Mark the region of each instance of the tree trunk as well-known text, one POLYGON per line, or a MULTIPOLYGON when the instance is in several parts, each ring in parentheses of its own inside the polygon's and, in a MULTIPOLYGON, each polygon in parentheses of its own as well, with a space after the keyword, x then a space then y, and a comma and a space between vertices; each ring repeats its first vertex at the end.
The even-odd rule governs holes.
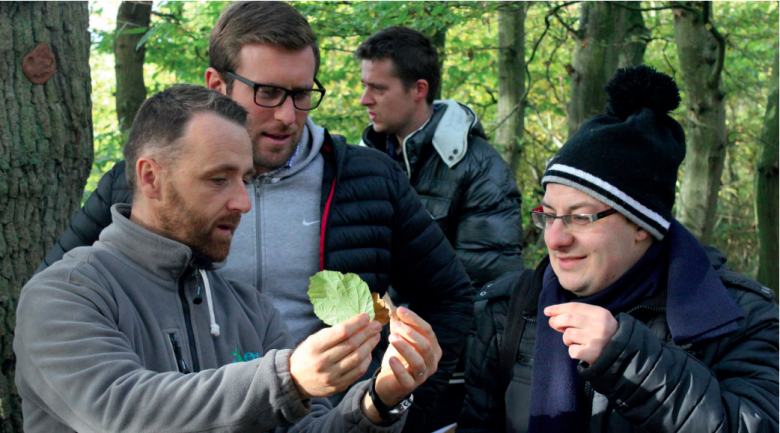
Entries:
POLYGON ((142 29, 148 29, 150 21, 151 9, 151 2, 135 2, 125 1, 120 4, 117 16, 117 34, 114 41, 116 88, 116 111, 121 132, 126 133, 132 125, 135 115, 147 96, 143 73, 145 46, 136 48, 144 33, 126 33, 131 30, 142 29))
POLYGON ((604 113, 608 96, 603 89, 618 67, 642 64, 649 31, 645 27, 641 12, 623 6, 638 7, 639 2, 582 2, 579 29, 571 32, 576 42, 573 58, 573 64, 567 68, 571 77, 571 95, 568 107, 568 133, 570 137, 577 131, 582 123, 595 115, 604 113))
POLYGON ((517 173, 520 165, 523 147, 522 143, 524 128, 524 105, 523 97, 525 89, 525 34, 524 27, 526 12, 526 4, 518 3, 508 3, 499 7, 499 33, 498 37, 499 47, 498 59, 499 79, 499 92, 497 112, 497 118, 500 123, 496 131, 495 143, 498 149, 502 151, 504 157, 516 178, 520 178, 517 173))
MULTIPOLYGON (((448 29, 445 27, 436 30, 432 38, 432 42, 438 53, 439 57, 439 61, 440 71, 442 71, 442 77, 444 70, 444 63, 446 56, 445 48, 446 42, 446 35, 448 29)), ((434 97, 435 100, 439 100, 442 99, 443 81, 440 84, 434 97)))
POLYGON ((759 150, 759 157, 757 162, 754 197, 756 218, 759 237, 759 265, 757 280, 762 284, 774 290, 777 297, 779 287, 778 276, 780 272, 778 265, 780 258, 778 254, 778 196, 780 192, 778 188, 778 148, 780 144, 780 134, 778 128, 778 51, 776 50, 774 56, 772 73, 770 77, 771 84, 759 150))
POLYGON ((12 345, 15 322, 15 309, 21 289, 41 262, 45 253, 64 230, 72 217, 79 209, 84 186, 92 165, 93 153, 89 61, 90 39, 88 31, 89 12, 87 2, 1 2, 0 7, 0 316, 0 432, 22 432, 22 418, 20 402, 14 383, 15 361, 12 345))
POLYGON ((675 8, 674 17, 674 31, 686 100, 686 128, 687 150, 678 203, 677 218, 705 245, 710 243, 716 215, 718 194, 726 155, 727 135, 725 120, 724 94, 721 81, 721 74, 725 43, 717 39, 708 25, 711 15, 710 2, 685 2, 689 7, 703 8, 701 13, 675 8))

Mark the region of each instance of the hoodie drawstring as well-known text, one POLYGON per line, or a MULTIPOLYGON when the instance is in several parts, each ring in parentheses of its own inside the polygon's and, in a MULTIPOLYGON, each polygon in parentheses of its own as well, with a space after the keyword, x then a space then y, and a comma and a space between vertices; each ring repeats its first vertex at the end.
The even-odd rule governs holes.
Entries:
POLYGON ((208 306, 210 318, 210 331, 213 336, 218 337, 220 334, 220 327, 216 323, 209 281, 205 270, 199 269, 205 286, 206 298, 208 306))

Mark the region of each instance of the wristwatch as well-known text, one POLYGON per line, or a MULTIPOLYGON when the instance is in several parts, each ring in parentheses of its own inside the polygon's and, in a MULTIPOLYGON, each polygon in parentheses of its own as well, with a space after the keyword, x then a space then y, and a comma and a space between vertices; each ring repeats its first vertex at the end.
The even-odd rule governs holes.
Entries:
POLYGON ((371 380, 369 391, 369 395, 380 416, 381 419, 386 422, 392 421, 396 419, 409 409, 413 402, 413 395, 411 394, 395 406, 391 408, 386 406, 376 392, 375 386, 377 377, 381 369, 380 367, 374 374, 371 380))

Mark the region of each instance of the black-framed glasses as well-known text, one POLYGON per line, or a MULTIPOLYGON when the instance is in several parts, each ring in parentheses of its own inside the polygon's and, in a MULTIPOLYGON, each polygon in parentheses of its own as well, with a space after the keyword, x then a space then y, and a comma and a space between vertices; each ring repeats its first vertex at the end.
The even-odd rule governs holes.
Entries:
POLYGON ((592 229, 595 221, 606 217, 610 215, 618 213, 615 209, 610 209, 594 214, 571 214, 558 216, 542 212, 544 207, 540 206, 531 211, 531 217, 535 225, 541 229, 550 229, 554 223, 555 219, 562 219, 565 228, 571 231, 582 232, 592 229))
POLYGON ((274 108, 282 105, 285 101, 288 95, 292 95, 293 104, 296 109, 303 111, 309 111, 317 108, 324 97, 326 91, 315 77, 314 82, 318 88, 308 89, 295 89, 291 90, 278 86, 256 83, 227 70, 227 75, 251 87, 254 89, 254 101, 256 105, 266 108, 274 108))

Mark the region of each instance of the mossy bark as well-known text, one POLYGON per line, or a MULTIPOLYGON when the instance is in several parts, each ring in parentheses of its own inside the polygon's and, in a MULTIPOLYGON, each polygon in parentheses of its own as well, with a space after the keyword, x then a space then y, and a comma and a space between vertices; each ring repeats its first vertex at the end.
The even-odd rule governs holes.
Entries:
POLYGON ((780 144, 780 135, 778 123, 778 53, 776 49, 774 56, 772 72, 770 77, 771 85, 759 148, 759 154, 757 162, 754 194, 757 226, 759 234, 759 267, 757 278, 760 283, 774 290, 777 299, 779 286, 778 279, 780 272, 778 266, 780 258, 778 252, 778 197, 780 193, 778 185, 778 148, 780 144))
POLYGON ((145 54, 145 45, 137 46, 145 33, 127 33, 131 30, 142 29, 148 29, 151 15, 151 2, 131 2, 125 1, 120 5, 117 16, 117 33, 114 44, 116 87, 116 109, 120 132, 128 132, 139 108, 145 100, 147 95, 144 80, 143 69, 145 54))
POLYGON ((645 27, 641 11, 635 10, 640 4, 639 2, 586 2, 582 4, 578 30, 571 32, 576 43, 571 67, 569 69, 571 80, 571 94, 568 106, 568 133, 570 138, 585 120, 605 111, 607 96, 604 87, 614 74, 617 68, 642 64, 649 32, 645 27))
MULTIPOLYGON (((705 13, 712 14, 707 5, 707 11, 697 12, 675 8, 674 17, 675 39, 682 77, 682 84, 685 94, 686 116, 684 122, 686 137, 686 155, 677 206, 677 219, 705 245, 710 244, 715 223, 718 197, 725 160, 727 143, 726 114, 723 87, 719 68, 720 44, 705 21, 705 13)), ((702 8, 702 2, 683 2, 688 7, 702 8)))
POLYGON ((20 401, 14 384, 15 360, 12 346, 15 323, 15 308, 21 290, 72 217, 79 209, 85 183, 91 168, 93 156, 89 58, 90 40, 88 30, 89 12, 87 2, 0 2, 0 432, 22 432, 22 418, 20 401), (33 84, 22 69, 23 59, 40 44, 48 44, 56 64, 54 73, 44 84, 33 84))
POLYGON ((497 120, 501 122, 496 131, 495 145, 501 151, 516 178, 522 178, 517 174, 522 160, 524 124, 524 101, 522 100, 525 89, 525 31, 524 27, 527 5, 521 2, 513 2, 502 5, 499 9, 499 50, 498 57, 499 83, 499 94, 497 112, 497 120))

